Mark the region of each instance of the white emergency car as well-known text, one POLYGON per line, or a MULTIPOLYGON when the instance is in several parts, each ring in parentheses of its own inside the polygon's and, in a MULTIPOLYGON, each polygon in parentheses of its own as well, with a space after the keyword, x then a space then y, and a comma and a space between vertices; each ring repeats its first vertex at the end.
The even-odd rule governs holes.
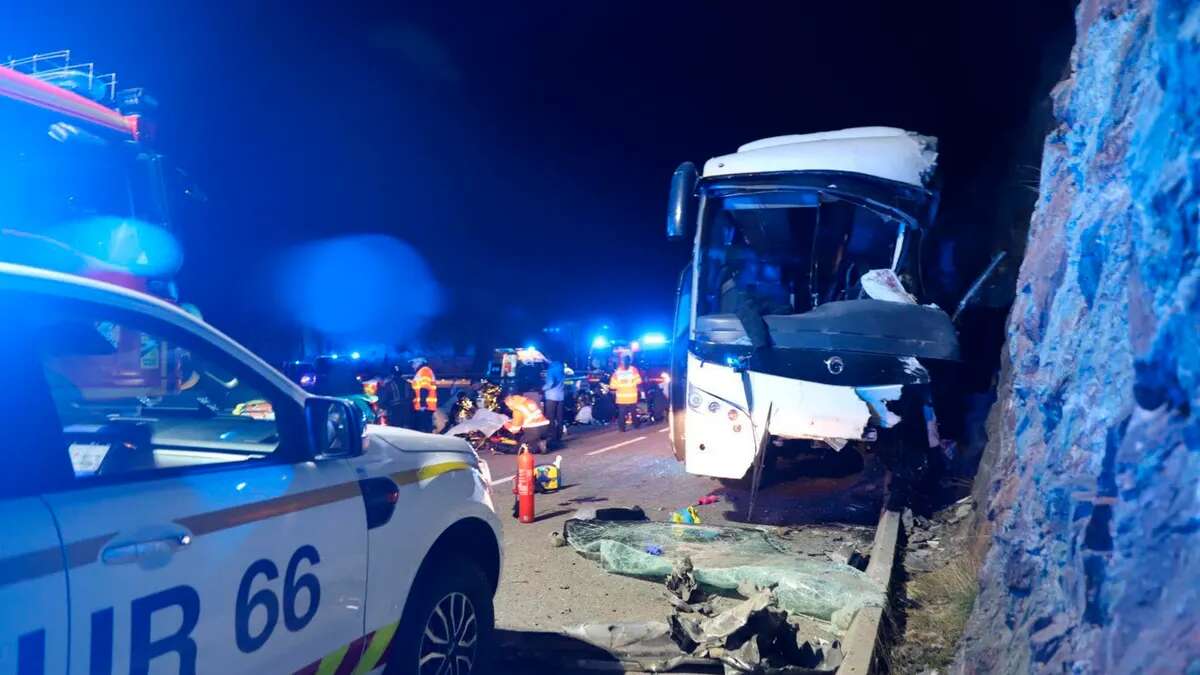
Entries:
POLYGON ((490 496, 487 468, 463 440, 363 425, 346 401, 309 395, 231 339, 172 305, 116 286, 22 266, 0 263, 0 524, 0 673, 266 673, 472 673, 493 625, 493 597, 500 569, 499 525, 490 496))

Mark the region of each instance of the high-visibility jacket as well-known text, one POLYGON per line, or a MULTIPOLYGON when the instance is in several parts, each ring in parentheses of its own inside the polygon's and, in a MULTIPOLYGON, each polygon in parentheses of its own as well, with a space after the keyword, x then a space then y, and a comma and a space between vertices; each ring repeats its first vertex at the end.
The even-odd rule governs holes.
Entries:
POLYGON ((436 379, 430 366, 426 365, 419 368, 411 381, 413 392, 413 410, 418 411, 422 410, 437 411, 437 396, 436 379), (421 400, 423 392, 425 394, 424 401, 421 400))
POLYGON ((615 402, 619 405, 636 404, 638 400, 638 388, 642 381, 639 371, 634 367, 630 366, 629 368, 619 368, 611 375, 609 386, 615 391, 615 402))
POLYGON ((535 428, 549 425, 550 421, 544 415, 538 403, 528 398, 518 395, 512 395, 504 400, 512 414, 511 419, 503 425, 510 433, 516 433, 525 428, 535 428))

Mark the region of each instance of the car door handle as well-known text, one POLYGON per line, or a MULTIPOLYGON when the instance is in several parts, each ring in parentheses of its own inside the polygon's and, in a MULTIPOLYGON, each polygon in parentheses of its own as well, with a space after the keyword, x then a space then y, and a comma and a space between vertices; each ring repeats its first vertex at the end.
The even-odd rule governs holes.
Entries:
POLYGON ((188 546, 191 542, 191 535, 183 534, 115 545, 104 548, 101 554, 101 561, 106 564, 125 564, 157 556, 168 555, 181 548, 188 546))

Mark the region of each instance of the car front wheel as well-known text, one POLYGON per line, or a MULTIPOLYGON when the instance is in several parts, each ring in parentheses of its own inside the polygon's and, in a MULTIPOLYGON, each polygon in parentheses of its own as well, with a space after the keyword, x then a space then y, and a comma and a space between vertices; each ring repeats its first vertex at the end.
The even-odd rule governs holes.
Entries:
POLYGON ((483 672, 483 657, 494 626, 492 594, 483 571, 478 566, 460 558, 425 566, 415 582, 399 628, 396 646, 389 659, 387 673, 411 675, 471 675, 483 672))

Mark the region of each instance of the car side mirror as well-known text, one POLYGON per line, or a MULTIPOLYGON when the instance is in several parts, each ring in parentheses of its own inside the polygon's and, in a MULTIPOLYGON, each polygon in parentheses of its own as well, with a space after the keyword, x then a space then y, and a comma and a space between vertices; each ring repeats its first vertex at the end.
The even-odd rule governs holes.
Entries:
POLYGON ((363 427, 362 416, 353 404, 341 398, 313 396, 305 400, 305 415, 311 452, 313 459, 347 458, 361 455, 363 447, 363 427))
POLYGON ((674 172, 671 181, 667 221, 667 238, 673 240, 683 239, 689 234, 695 211, 695 192, 698 176, 695 165, 690 162, 684 162, 674 172))

